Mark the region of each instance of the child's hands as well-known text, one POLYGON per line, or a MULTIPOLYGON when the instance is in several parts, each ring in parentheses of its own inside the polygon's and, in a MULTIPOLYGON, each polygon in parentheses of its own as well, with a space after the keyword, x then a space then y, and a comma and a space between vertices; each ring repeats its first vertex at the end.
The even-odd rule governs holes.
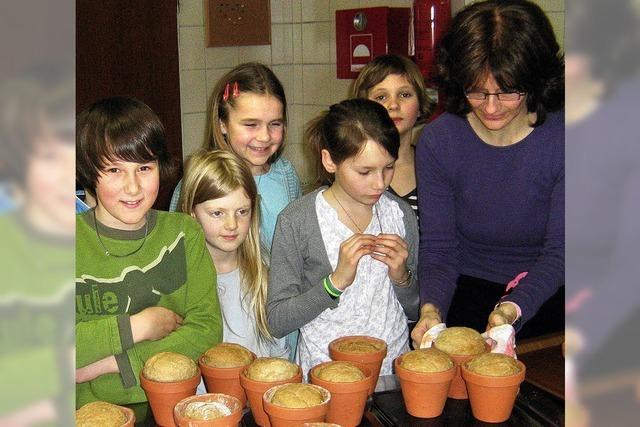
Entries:
POLYGON ((336 269, 331 275, 331 281, 336 288, 342 291, 352 284, 355 278, 358 263, 362 256, 372 253, 376 240, 375 236, 368 234, 355 234, 340 244, 339 256, 336 269))
POLYGON ((163 307, 156 306, 149 307, 130 317, 132 332, 134 343, 146 340, 157 340, 165 337, 182 325, 183 318, 169 309, 163 307))
POLYGON ((76 369, 76 383, 78 384, 91 381, 102 375, 112 373, 119 373, 119 367, 113 354, 83 367, 76 369))
POLYGON ((395 234, 379 234, 376 239, 374 249, 371 257, 385 264, 389 267, 389 278, 394 282, 399 283, 406 280, 408 272, 407 270, 406 261, 409 255, 408 246, 404 240, 399 236, 395 234))

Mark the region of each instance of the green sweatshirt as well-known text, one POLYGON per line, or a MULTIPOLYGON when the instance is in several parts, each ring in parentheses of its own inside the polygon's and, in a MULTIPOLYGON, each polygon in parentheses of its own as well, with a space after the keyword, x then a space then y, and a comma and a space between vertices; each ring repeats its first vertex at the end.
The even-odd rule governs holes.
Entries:
POLYGON ((76 403, 78 407, 90 401, 103 400, 117 404, 126 404, 146 401, 146 397, 139 385, 139 376, 146 359, 159 352, 170 351, 184 354, 195 360, 205 351, 222 340, 222 322, 216 289, 216 276, 212 261, 205 245, 204 235, 199 224, 188 215, 150 210, 148 233, 145 240, 145 228, 135 231, 115 230, 98 223, 100 240, 95 230, 93 210, 78 215, 76 229, 76 367, 82 367, 111 355, 115 356, 121 373, 103 375, 92 381, 76 385, 76 403), (133 343, 130 316, 152 306, 160 306, 170 309, 184 318, 183 325, 163 339, 133 343), (105 250, 117 255, 132 254, 124 257, 107 256, 105 250))

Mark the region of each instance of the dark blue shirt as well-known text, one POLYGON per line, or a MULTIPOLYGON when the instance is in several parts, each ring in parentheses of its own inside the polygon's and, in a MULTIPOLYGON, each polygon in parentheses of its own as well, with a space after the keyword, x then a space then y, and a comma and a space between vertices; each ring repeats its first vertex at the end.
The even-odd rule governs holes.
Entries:
POLYGON ((524 321, 532 317, 539 308, 564 282, 564 113, 551 113, 544 123, 519 142, 505 147, 492 146, 481 141, 465 118, 450 114, 444 114, 425 127, 417 147, 417 177, 421 235, 419 257, 419 277, 422 303, 430 302, 439 307, 445 317, 452 299, 458 277, 462 274, 506 284, 522 271, 529 273, 505 300, 513 301, 521 307, 524 321))

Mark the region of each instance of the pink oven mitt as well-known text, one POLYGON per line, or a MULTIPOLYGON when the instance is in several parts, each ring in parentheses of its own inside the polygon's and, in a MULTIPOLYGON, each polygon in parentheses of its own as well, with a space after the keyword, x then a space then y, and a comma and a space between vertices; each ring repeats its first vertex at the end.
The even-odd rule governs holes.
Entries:
POLYGON ((440 333, 446 329, 445 323, 439 323, 434 326, 425 332, 421 341, 420 349, 429 348, 431 347, 433 342, 437 337, 440 333))
POLYGON ((492 342, 492 353, 502 353, 512 357, 516 358, 515 346, 515 330, 512 325, 506 324, 494 327, 483 333, 482 335, 487 341, 492 342))

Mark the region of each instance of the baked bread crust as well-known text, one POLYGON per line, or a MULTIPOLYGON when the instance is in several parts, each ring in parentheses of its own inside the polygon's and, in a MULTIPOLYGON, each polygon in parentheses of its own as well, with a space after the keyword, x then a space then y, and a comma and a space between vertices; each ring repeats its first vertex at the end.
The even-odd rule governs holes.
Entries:
POLYGON ((471 371, 481 375, 494 376, 508 376, 516 374, 520 372, 521 368, 517 362, 513 357, 499 353, 484 353, 475 357, 466 363, 466 367, 471 371))
POLYGON ((343 340, 335 344, 335 349, 341 352, 348 353, 371 353, 380 351, 384 349, 387 345, 380 342, 363 338, 352 338, 343 340))
POLYGON ((298 373, 299 367, 295 364, 281 358, 257 358, 246 368, 246 377, 255 381, 259 381, 270 382, 287 380, 293 377, 298 373))
POLYGON ((127 422, 127 417, 123 411, 117 406, 107 402, 101 401, 94 401, 86 404, 76 411, 75 415, 76 421, 76 427, 120 427, 127 422))
POLYGON ((351 363, 342 361, 334 361, 314 369, 314 375, 323 380, 333 382, 353 382, 361 380, 365 378, 365 374, 356 366, 351 363))
POLYGON ((198 374, 198 366, 193 360, 186 356, 179 353, 169 352, 161 352, 152 356, 146 361, 142 372, 147 379, 159 382, 176 382, 185 380, 193 377, 198 374))
POLYGON ((436 348, 452 355, 475 355, 485 352, 485 342, 479 332, 473 329, 465 327, 450 327, 441 332, 435 340, 434 345, 436 348))
POLYGON ((305 408, 319 405, 324 402, 324 397, 322 392, 312 385, 300 383, 295 383, 291 384, 287 384, 279 388, 272 396, 271 401, 274 405, 290 408, 305 408))
POLYGON ((446 371, 447 370, 454 366, 454 364, 450 357, 443 351, 433 348, 426 348, 428 349, 415 350, 404 354, 401 361, 400 366, 411 371, 429 373, 446 371))
POLYGON ((253 355, 249 350, 239 344, 231 343, 221 343, 205 351, 203 357, 203 361, 206 365, 219 368, 232 368, 244 366, 250 364, 253 360, 253 355))

